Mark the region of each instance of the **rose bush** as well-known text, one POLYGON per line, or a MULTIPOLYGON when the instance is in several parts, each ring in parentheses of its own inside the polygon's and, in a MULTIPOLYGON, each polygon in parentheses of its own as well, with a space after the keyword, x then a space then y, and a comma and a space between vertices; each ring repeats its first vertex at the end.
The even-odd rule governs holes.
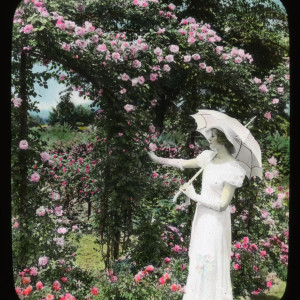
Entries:
MULTIPOLYGON (((262 74, 251 54, 226 40, 227 34, 215 30, 214 26, 191 17, 178 17, 185 8, 153 1, 115 1, 113 9, 110 1, 93 2, 61 1, 29 1, 25 0, 16 11, 14 19, 12 118, 12 171, 13 241, 14 266, 17 290, 21 297, 43 297, 47 299, 67 299, 89 297, 133 299, 139 295, 181 299, 187 273, 187 251, 194 206, 174 205, 170 200, 181 184, 193 175, 193 170, 182 171, 152 164, 147 157, 146 151, 155 151, 158 155, 173 158, 193 158, 207 146, 206 140, 197 136, 194 125, 187 119, 190 114, 203 107, 224 110, 245 124, 255 115, 256 119, 250 129, 262 147, 265 180, 246 180, 242 189, 238 189, 231 205, 233 225, 232 276, 235 296, 249 293, 258 294, 272 285, 267 279, 268 272, 275 270, 280 278, 285 279, 288 259, 288 122, 286 107, 289 100, 289 61, 285 58, 273 69, 262 74), (95 119, 95 131, 91 134, 89 142, 75 145, 70 149, 47 148, 47 143, 40 140, 40 133, 28 128, 27 116, 30 110, 37 110, 30 97, 35 97, 34 82, 44 85, 51 76, 78 92, 80 96, 93 100, 93 109, 97 108, 95 119), (73 261, 76 250, 68 237, 73 231, 79 240, 81 233, 97 232, 106 269, 112 267, 113 271, 103 275, 102 279, 90 277, 79 269, 73 261), (35 74, 32 66, 41 62, 46 70, 35 74), (127 255, 125 262, 118 260, 121 255, 127 255), (127 262, 131 271, 124 271, 127 262)), ((194 183, 199 190, 201 180, 194 183)))

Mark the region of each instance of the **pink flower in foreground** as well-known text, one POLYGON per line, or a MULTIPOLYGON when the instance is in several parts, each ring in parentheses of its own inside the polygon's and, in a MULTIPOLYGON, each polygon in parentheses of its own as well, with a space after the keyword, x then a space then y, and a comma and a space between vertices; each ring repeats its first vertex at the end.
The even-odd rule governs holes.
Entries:
POLYGON ((152 151, 156 151, 157 147, 157 145, 153 143, 150 143, 149 145, 149 149, 152 151))
POLYGON ((141 277, 139 275, 135 275, 134 278, 134 279, 136 282, 140 282, 141 281, 141 277))
POLYGON ((200 59, 200 55, 197 53, 195 54, 193 54, 192 57, 194 60, 199 60, 200 59))
POLYGON ((170 263, 171 262, 171 258, 167 257, 164 259, 164 260, 166 264, 170 263))
POLYGON ((27 141, 25 140, 21 140, 19 144, 19 148, 24 150, 28 149, 28 145, 29 146, 27 141))
POLYGON ((15 222, 13 226, 14 228, 18 228, 19 227, 19 223, 17 222, 15 222))
POLYGON ((68 230, 67 228, 61 227, 63 228, 58 228, 57 232, 61 234, 65 234, 68 230))
POLYGON ((102 45, 97 45, 99 46, 95 49, 100 52, 104 52, 107 51, 107 48, 105 44, 100 44, 102 45))
POLYGON ((22 32, 25 34, 29 34, 33 32, 33 25, 31 24, 27 24, 26 26, 21 29, 21 33, 22 32))
POLYGON ((20 98, 14 98, 12 101, 14 105, 14 107, 20 107, 21 104, 23 100, 20 98))
POLYGON ((260 251, 261 257, 263 257, 263 258, 267 255, 266 251, 260 251))
POLYGON ((191 44, 192 44, 197 40, 193 37, 189 37, 188 39, 188 43, 191 44))
POLYGON ((175 45, 170 45, 169 48, 170 51, 174 53, 178 53, 179 49, 179 46, 175 45))
POLYGON ((267 287, 270 288, 272 287, 272 282, 271 281, 267 281, 266 284, 267 287))
POLYGON ((144 269, 148 272, 153 272, 154 271, 154 267, 151 265, 149 265, 144 269))
POLYGON ((264 209, 262 209, 261 212, 262 217, 266 219, 268 216, 268 211, 264 209))
POLYGON ((273 173, 268 171, 266 172, 265 173, 265 178, 269 180, 272 180, 273 178, 273 173))
POLYGON ((236 262, 233 266, 234 269, 236 270, 240 270, 241 268, 242 267, 238 264, 236 262))
POLYGON ((170 54, 171 55, 167 55, 165 58, 167 62, 173 62, 174 60, 174 56, 170 54))
POLYGON ((265 189, 266 194, 268 195, 272 195, 274 193, 274 189, 271 187, 269 187, 265 189))
POLYGON ((211 73, 213 70, 214 69, 210 66, 208 66, 207 68, 206 66, 206 71, 207 73, 211 73))
POLYGON ((281 94, 282 93, 284 92, 284 88, 282 87, 278 87, 277 90, 277 92, 281 94))
POLYGON ((135 106, 128 104, 127 103, 124 107, 124 108, 127 112, 131 111, 135 109, 135 106))
POLYGON ((70 44, 68 44, 64 42, 61 47, 62 49, 66 51, 70 51, 70 44))
POLYGON ((254 77, 253 81, 255 82, 253 83, 260 84, 261 84, 261 80, 259 78, 255 77, 254 77))
POLYGON ((150 80, 152 81, 156 81, 158 78, 158 74, 156 73, 151 73, 150 76, 150 80))
POLYGON ((45 298, 47 300, 54 300, 54 296, 51 294, 47 294, 45 298))
POLYGON ((264 117, 268 119, 269 121, 272 117, 271 116, 271 113, 270 112, 266 112, 264 115, 264 117))
POLYGON ((48 260, 49 259, 45 256, 41 257, 40 257, 38 261, 39 265, 43 266, 47 264, 48 260))
POLYGON ((176 245, 171 249, 176 253, 180 252, 181 248, 179 245, 176 245))
POLYGON ((259 88, 261 91, 265 93, 269 91, 268 90, 265 84, 262 84, 259 88))
POLYGON ((42 290, 43 289, 43 285, 41 281, 38 281, 36 284, 36 290, 42 290))
POLYGON ((237 208, 233 205, 231 205, 230 208, 230 213, 235 213, 236 209, 237 208))
POLYGON ((274 167, 277 163, 277 159, 273 156, 269 159, 268 160, 268 161, 270 165, 274 165, 274 167))
POLYGON ((153 173, 152 176, 153 178, 157 178, 158 177, 158 173, 153 173))
POLYGON ((279 99, 275 98, 272 100, 272 104, 278 104, 279 103, 279 99))
POLYGON ((172 3, 171 2, 168 6, 169 9, 171 10, 175 10, 176 6, 172 3))
POLYGON ((34 172, 31 176, 32 177, 30 177, 32 182, 38 182, 40 179, 40 177, 38 173, 34 172))
POLYGON ((93 287, 91 290, 91 293, 95 296, 97 296, 99 292, 98 288, 97 287, 93 287))
POLYGON ((164 285, 166 282, 166 280, 163 276, 158 279, 160 280, 158 280, 161 285, 164 285))

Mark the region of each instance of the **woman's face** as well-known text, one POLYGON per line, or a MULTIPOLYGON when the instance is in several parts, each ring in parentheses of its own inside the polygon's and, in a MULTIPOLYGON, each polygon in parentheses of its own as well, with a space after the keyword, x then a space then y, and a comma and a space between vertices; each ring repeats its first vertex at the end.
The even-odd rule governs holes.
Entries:
POLYGON ((216 150, 220 144, 218 143, 217 138, 217 133, 215 129, 212 129, 210 137, 208 139, 210 148, 213 150, 216 150))

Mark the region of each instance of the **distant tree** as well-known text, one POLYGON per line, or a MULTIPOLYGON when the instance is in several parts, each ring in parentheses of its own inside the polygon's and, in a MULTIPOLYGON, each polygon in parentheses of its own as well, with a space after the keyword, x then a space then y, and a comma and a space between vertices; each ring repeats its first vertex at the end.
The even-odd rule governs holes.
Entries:
POLYGON ((77 123, 83 123, 84 125, 88 125, 92 123, 93 119, 93 113, 90 108, 85 107, 81 105, 75 106, 71 101, 71 93, 67 92, 61 96, 61 100, 56 107, 52 109, 49 113, 48 121, 50 125, 61 124, 59 125, 67 124, 74 128, 76 127, 77 123))

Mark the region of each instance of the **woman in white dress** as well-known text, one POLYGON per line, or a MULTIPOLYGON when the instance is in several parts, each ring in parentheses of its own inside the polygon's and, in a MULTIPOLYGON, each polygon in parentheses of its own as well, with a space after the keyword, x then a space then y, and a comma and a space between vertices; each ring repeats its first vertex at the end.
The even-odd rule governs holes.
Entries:
POLYGON ((214 128, 210 130, 211 134, 208 138, 211 150, 206 150, 194 159, 187 160, 181 159, 171 159, 158 157, 153 153, 149 153, 150 158, 155 162, 168 166, 175 167, 182 169, 187 168, 204 168, 202 182, 201 194, 197 194, 192 184, 184 184, 180 190, 191 199, 196 201, 197 205, 192 225, 189 252, 189 272, 185 289, 183 300, 233 300, 230 276, 231 230, 231 218, 229 204, 234 194, 235 189, 242 186, 246 173, 237 161, 231 155, 234 151, 233 145, 229 141, 221 130, 214 128))

